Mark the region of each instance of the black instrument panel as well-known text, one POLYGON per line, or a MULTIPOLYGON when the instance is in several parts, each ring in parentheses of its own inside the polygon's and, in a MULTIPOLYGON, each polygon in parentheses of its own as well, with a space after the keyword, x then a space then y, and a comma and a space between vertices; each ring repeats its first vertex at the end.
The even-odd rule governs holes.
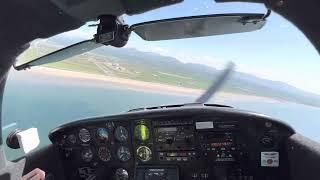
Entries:
POLYGON ((172 179, 188 179, 192 180, 201 179, 235 180, 242 179, 246 180, 289 179, 288 160, 284 145, 287 138, 295 132, 287 125, 262 115, 236 110, 231 108, 211 107, 182 107, 159 110, 133 112, 120 115, 83 120, 64 125, 53 130, 49 135, 50 140, 58 147, 65 166, 67 179, 137 179, 141 180, 172 179))

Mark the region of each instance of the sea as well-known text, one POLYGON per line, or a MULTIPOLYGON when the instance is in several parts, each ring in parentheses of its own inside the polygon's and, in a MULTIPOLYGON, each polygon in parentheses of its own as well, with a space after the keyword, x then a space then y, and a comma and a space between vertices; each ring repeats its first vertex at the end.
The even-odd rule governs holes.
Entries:
MULTIPOLYGON (((40 143, 39 148, 49 144, 48 134, 50 130, 62 124, 86 118, 104 116, 122 113, 134 108, 169 104, 188 103, 192 102, 198 97, 195 95, 175 94, 164 92, 152 92, 144 90, 139 90, 107 83, 99 81, 48 75, 40 73, 35 73, 28 71, 18 72, 14 71, 9 74, 3 101, 2 126, 4 139, 13 130, 17 128, 27 129, 25 128, 37 127, 40 138, 40 143)), ((219 103, 232 106, 235 108, 261 113, 276 118, 289 124, 299 133, 315 141, 320 142, 320 108, 294 103, 284 102, 274 100, 270 101, 265 101, 255 98, 248 98, 224 97, 214 96, 209 103, 219 103)), ((24 154, 21 150, 14 150, 6 147, 6 151, 7 159, 12 160, 24 154)))

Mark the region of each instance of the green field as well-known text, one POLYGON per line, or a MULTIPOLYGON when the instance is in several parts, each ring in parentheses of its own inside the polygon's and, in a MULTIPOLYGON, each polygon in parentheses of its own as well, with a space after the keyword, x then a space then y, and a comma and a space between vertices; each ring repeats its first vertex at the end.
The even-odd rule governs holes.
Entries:
MULTIPOLYGON (((62 61, 54 63, 43 65, 45 67, 54 68, 64 70, 80 72, 118 77, 142 81, 159 83, 191 88, 204 89, 208 87, 210 81, 204 81, 198 80, 193 77, 189 76, 184 76, 173 73, 175 72, 170 72, 158 71, 157 69, 142 67, 138 65, 132 64, 128 64, 126 60, 124 62, 120 60, 116 57, 103 57, 91 54, 86 54, 84 55, 79 55, 69 59, 62 61), (110 72, 109 74, 104 72, 95 64, 90 61, 95 61, 99 62, 103 61, 111 63, 116 63, 127 70, 121 71, 110 68, 104 66, 106 70, 110 72)), ((53 52, 56 48, 50 48, 46 47, 46 50, 41 50, 41 54, 36 48, 30 48, 22 54, 19 58, 20 63, 24 62, 29 61, 47 53, 53 52)))
MULTIPOLYGON (((104 74, 96 65, 92 63, 87 60, 89 58, 85 55, 80 55, 66 60, 54 63, 43 65, 45 67, 54 68, 64 70, 74 71, 81 72, 96 74, 104 74)), ((45 54, 52 52, 58 48, 50 48, 46 47, 45 49, 42 49, 40 53, 38 52, 40 51, 35 48, 30 48, 21 55, 18 59, 18 63, 21 63, 29 61, 38 57, 45 54)))
MULTIPOLYGON (((173 58, 124 48, 120 51, 116 49, 105 48, 103 52, 88 53, 76 56, 66 60, 54 63, 44 65, 44 67, 54 68, 64 70, 88 73, 130 79, 147 82, 152 82, 182 87, 198 89, 207 89, 210 84, 216 79, 221 72, 214 68, 198 64, 186 64, 173 58)), ((320 99, 318 96, 305 92, 281 82, 275 82, 265 79, 258 78, 249 74, 237 73, 225 83, 221 91, 237 94, 253 95, 306 104, 314 106, 320 106, 320 102, 313 99, 320 99), (288 89, 293 90, 291 93, 288 93, 288 89), (243 79, 236 77, 244 77, 243 79), (260 82, 264 82, 262 86, 260 82)), ((46 44, 39 47, 32 47, 27 50, 18 58, 20 63, 31 60, 59 49, 59 47, 46 44)))

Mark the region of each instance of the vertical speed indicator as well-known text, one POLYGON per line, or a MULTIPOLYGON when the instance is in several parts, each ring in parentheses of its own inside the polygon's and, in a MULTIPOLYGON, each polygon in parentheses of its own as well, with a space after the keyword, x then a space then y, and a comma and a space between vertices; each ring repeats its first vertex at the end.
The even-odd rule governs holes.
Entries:
POLYGON ((128 161, 131 157, 131 154, 129 148, 128 148, 124 146, 120 146, 117 151, 117 156, 120 161, 124 162, 128 161))

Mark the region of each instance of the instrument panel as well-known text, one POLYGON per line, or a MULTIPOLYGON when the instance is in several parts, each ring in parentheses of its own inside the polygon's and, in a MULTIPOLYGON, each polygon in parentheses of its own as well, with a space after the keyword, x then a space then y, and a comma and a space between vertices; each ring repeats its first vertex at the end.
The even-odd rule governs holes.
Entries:
POLYGON ((78 121, 64 125, 55 129, 50 133, 49 138, 57 147, 65 166, 67 179, 109 179, 124 180, 128 179, 149 180, 165 180, 178 179, 203 180, 207 179, 228 180, 249 180, 290 179, 286 164, 288 163, 284 146, 286 139, 295 132, 287 125, 262 115, 237 110, 229 108, 203 107, 174 108, 163 110, 140 111, 116 116, 104 117, 78 121))

